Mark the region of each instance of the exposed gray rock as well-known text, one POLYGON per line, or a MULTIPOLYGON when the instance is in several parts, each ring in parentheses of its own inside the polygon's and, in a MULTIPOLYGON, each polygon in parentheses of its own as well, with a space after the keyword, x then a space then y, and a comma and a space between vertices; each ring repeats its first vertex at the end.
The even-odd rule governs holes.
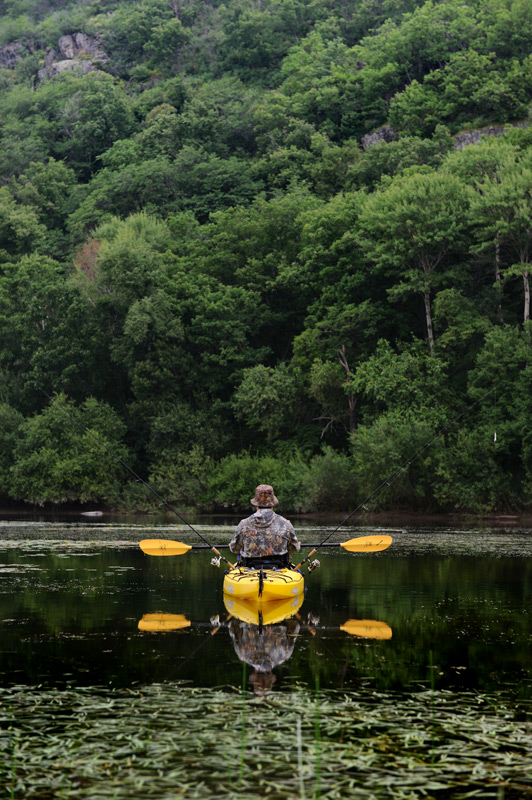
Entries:
POLYGON ((62 36, 59 40, 58 44, 60 53, 64 60, 74 59, 81 55, 90 56, 92 60, 99 61, 100 63, 108 61, 108 56, 101 47, 99 41, 95 38, 83 33, 74 33, 74 34, 62 36))
MULTIPOLYGON (((524 121, 511 124, 492 125, 469 131, 462 131, 454 136, 454 145, 455 149, 460 150, 469 145, 479 143, 483 136, 498 137, 504 135, 509 131, 516 128, 528 128, 532 123, 528 121, 524 121)), ((393 129, 389 125, 385 125, 377 130, 362 137, 361 142, 362 148, 365 150, 372 146, 381 142, 389 143, 399 138, 393 129)))
POLYGON ((90 60, 72 59, 67 59, 59 61, 53 61, 48 68, 46 67, 38 71, 38 76, 40 80, 59 74, 65 71, 73 71, 80 70, 84 74, 96 70, 95 66, 90 60))
POLYGON ((469 145, 479 143, 483 136, 494 137, 499 137, 503 135, 513 128, 526 128, 531 125, 527 120, 509 125, 494 125, 469 131, 463 131, 455 135, 454 140, 454 145, 455 149, 460 150, 469 145))
POLYGON ((0 66, 6 67, 11 70, 16 64, 21 55, 24 53, 25 49, 20 43, 16 42, 7 44, 0 48, 0 66))
POLYGON ((50 68, 56 59, 56 52, 52 47, 51 49, 47 51, 45 58, 44 65, 45 68, 50 68))
POLYGON ((82 33, 74 33, 74 34, 62 36, 58 43, 60 59, 56 60, 57 55, 54 49, 47 50, 43 67, 38 72, 38 77, 41 81, 63 72, 79 70, 84 74, 97 70, 98 66, 108 61, 108 55, 101 49, 99 41, 95 38, 82 33))
POLYGON ((365 150, 372 146, 382 142, 388 143, 392 141, 396 138, 395 132, 391 126, 387 124, 375 131, 362 137, 361 142, 362 148, 365 150))

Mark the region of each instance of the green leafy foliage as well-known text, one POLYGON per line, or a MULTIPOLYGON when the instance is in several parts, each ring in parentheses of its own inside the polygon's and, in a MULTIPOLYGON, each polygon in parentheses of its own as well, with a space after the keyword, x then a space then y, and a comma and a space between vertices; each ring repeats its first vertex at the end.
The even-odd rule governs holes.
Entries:
POLYGON ((390 507, 394 509, 421 508, 425 510, 436 507, 433 492, 433 472, 436 454, 440 445, 436 437, 430 414, 427 421, 420 412, 414 413, 408 410, 393 410, 380 415, 373 424, 361 426, 351 437, 352 456, 360 501, 370 500, 373 508, 390 507), (434 438, 431 448, 425 447, 434 438))
POLYGON ((525 1, 435 2, 392 0, 347 4, 332 0, 229 0, 225 4, 161 0, 43 3, 32 0, 5 0, 0 21, 0 381, 3 427, 1 488, 6 497, 52 502, 98 498, 144 504, 124 477, 105 478, 43 410, 41 387, 50 395, 60 391, 76 414, 93 402, 124 426, 109 441, 127 441, 132 461, 178 504, 203 508, 246 507, 255 482, 271 481, 286 498, 287 508, 305 511, 344 507, 371 493, 391 467, 414 455, 443 425, 446 434, 407 465, 376 501, 384 507, 486 510, 529 506, 532 481, 529 372, 532 161, 528 112, 532 97, 532 17, 525 1), (85 50, 68 59, 61 36, 82 33, 85 50), (496 385, 497 405, 482 398, 496 385))
POLYGON ((284 363, 274 369, 260 365, 246 369, 243 374, 242 380, 233 397, 233 407, 238 418, 244 419, 249 426, 260 431, 268 442, 278 439, 284 430, 293 426, 298 416, 298 395, 300 394, 295 376, 291 375, 284 363))
POLYGON ((216 504, 222 507, 247 512, 246 517, 252 510, 250 503, 250 486, 254 487, 263 481, 274 486, 276 491, 283 499, 282 504, 275 509, 282 514, 283 510, 297 509, 306 466, 297 452, 289 459, 277 457, 275 453, 264 455, 255 455, 244 451, 238 454, 230 454, 221 460, 210 481, 210 495, 216 504))
POLYGON ((0 261, 5 261, 29 252, 32 246, 36 248, 44 237, 44 228, 39 222, 38 217, 34 210, 15 202, 7 187, 0 187, 0 261))
POLYGON ((486 512, 494 508, 513 509, 519 494, 505 468, 505 456, 508 452, 506 446, 494 442, 494 433, 489 426, 482 428, 478 425, 473 431, 461 429, 451 445, 441 454, 436 468, 435 483, 435 496, 442 505, 450 504, 458 510, 472 510, 478 512, 486 512))
POLYGON ((447 377, 446 372, 447 364, 438 357, 431 357, 417 343, 396 353, 387 341, 381 340, 377 345, 375 352, 370 358, 358 364, 356 371, 352 378, 353 388, 356 393, 361 394, 372 403, 375 410, 399 410, 405 412, 415 410, 427 416, 431 414, 435 422, 438 417, 438 408, 446 408, 447 377))
POLYGON ((169 68, 175 65, 179 50, 187 40, 187 32, 178 17, 173 15, 171 6, 163 0, 145 0, 135 5, 127 3, 120 4, 111 17, 103 23, 103 43, 113 54, 113 60, 116 68, 127 74, 127 69, 141 62, 145 62, 148 66, 165 66, 169 68))
POLYGON ((14 457, 15 463, 8 478, 10 493, 13 497, 40 505, 47 502, 58 503, 75 500, 83 502, 94 500, 116 501, 121 467, 116 458, 128 459, 128 453, 121 441, 126 428, 109 406, 92 398, 88 399, 78 408, 68 401, 64 395, 58 395, 44 411, 26 419, 21 427, 19 440, 15 446, 14 457))
POLYGON ((15 447, 20 437, 20 433, 24 418, 22 414, 7 404, 2 402, 0 408, 0 496, 9 497, 10 491, 9 470, 13 462, 13 456, 15 447))
POLYGON ((465 243, 467 218, 469 203, 467 187, 454 176, 424 170, 405 174, 385 188, 373 194, 363 206, 360 218, 361 243, 367 256, 374 262, 377 268, 400 278, 387 290, 391 300, 398 300, 413 293, 420 295, 424 305, 426 331, 431 353, 435 352, 431 302, 433 293, 448 281, 460 279, 458 256, 465 243))
POLYGON ((213 465, 213 459, 205 453, 203 449, 196 444, 187 452, 179 452, 173 458, 159 461, 154 467, 150 476, 150 482, 167 502, 174 504, 180 507, 208 508, 212 498, 209 493, 209 484, 212 477, 213 465))

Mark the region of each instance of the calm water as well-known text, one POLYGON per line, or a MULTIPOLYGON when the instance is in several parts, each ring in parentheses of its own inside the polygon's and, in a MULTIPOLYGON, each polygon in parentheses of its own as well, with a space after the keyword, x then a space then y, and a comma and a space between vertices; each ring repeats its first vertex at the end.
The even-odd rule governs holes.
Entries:
MULTIPOLYGON (((532 697, 532 617, 532 530, 409 528, 399 533, 383 526, 377 530, 395 537, 391 549, 375 555, 358 555, 321 549, 321 567, 306 577, 307 593, 296 620, 257 632, 245 630, 243 638, 260 635, 264 651, 273 653, 276 692, 300 685, 342 688, 372 685, 379 690, 414 690, 434 683, 436 688, 495 690, 511 686, 520 697, 532 697), (340 629, 348 620, 369 620, 382 623, 381 630, 391 629, 391 639, 361 638, 340 629)), ((146 557, 137 546, 141 538, 172 538, 193 543, 193 536, 181 526, 8 522, 0 523, 0 684, 4 687, 23 684, 62 688, 94 685, 124 687, 184 679, 196 687, 241 686, 243 634, 228 620, 222 593, 223 572, 210 565, 211 553, 202 550, 174 558, 146 557), (144 615, 156 612, 184 615, 191 625, 170 632, 142 632, 137 625, 144 615)), ((212 543, 228 542, 232 526, 197 526, 212 543)), ((298 527, 302 540, 317 541, 327 535, 327 527, 298 527)), ((375 528, 352 527, 343 532, 343 539, 375 532, 375 528)))

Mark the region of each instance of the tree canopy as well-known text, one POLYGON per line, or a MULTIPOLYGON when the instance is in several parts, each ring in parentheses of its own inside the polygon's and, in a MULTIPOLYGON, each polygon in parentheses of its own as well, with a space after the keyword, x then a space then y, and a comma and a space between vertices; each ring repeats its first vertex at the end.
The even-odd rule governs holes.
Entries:
POLYGON ((273 482, 286 510, 348 510, 363 500, 392 472, 395 480, 374 501, 381 508, 484 511, 529 508, 532 498, 530 273, 532 257, 532 12, 524 0, 392 0, 346 4, 337 0, 231 0, 152 0, 109 2, 12 0, 0 4, 0 492, 3 502, 148 504, 110 454, 125 458, 173 501, 202 509, 241 508, 258 482, 273 482), (85 434, 76 422, 98 435, 107 450, 85 434))

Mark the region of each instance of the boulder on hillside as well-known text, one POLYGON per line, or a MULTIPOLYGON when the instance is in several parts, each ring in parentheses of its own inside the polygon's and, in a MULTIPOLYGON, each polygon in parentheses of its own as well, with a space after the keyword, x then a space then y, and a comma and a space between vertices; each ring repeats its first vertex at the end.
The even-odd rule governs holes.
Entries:
POLYGON ((79 70, 84 74, 97 70, 100 65, 108 61, 108 57, 96 38, 82 33, 75 33, 60 37, 58 43, 60 59, 53 48, 47 51, 43 67, 38 72, 38 77, 41 81, 65 71, 72 71, 79 70))
POLYGON ((493 125, 478 129, 467 131, 462 131, 454 136, 454 145, 455 149, 460 150, 469 145, 479 143, 484 136, 493 137, 499 137, 503 135, 513 128, 526 128, 530 126, 529 121, 524 121, 511 124, 493 125))
POLYGON ((95 38, 83 33, 76 33, 69 35, 61 36, 58 42, 59 50, 61 55, 64 60, 68 60, 77 58, 82 55, 89 56, 94 60, 104 64, 108 60, 108 56, 101 47, 99 41, 95 38))
POLYGON ((388 143, 394 141, 396 134, 394 130, 390 125, 386 124, 372 133, 367 134, 362 137, 361 142, 362 148, 365 150, 372 146, 382 142, 388 143))

